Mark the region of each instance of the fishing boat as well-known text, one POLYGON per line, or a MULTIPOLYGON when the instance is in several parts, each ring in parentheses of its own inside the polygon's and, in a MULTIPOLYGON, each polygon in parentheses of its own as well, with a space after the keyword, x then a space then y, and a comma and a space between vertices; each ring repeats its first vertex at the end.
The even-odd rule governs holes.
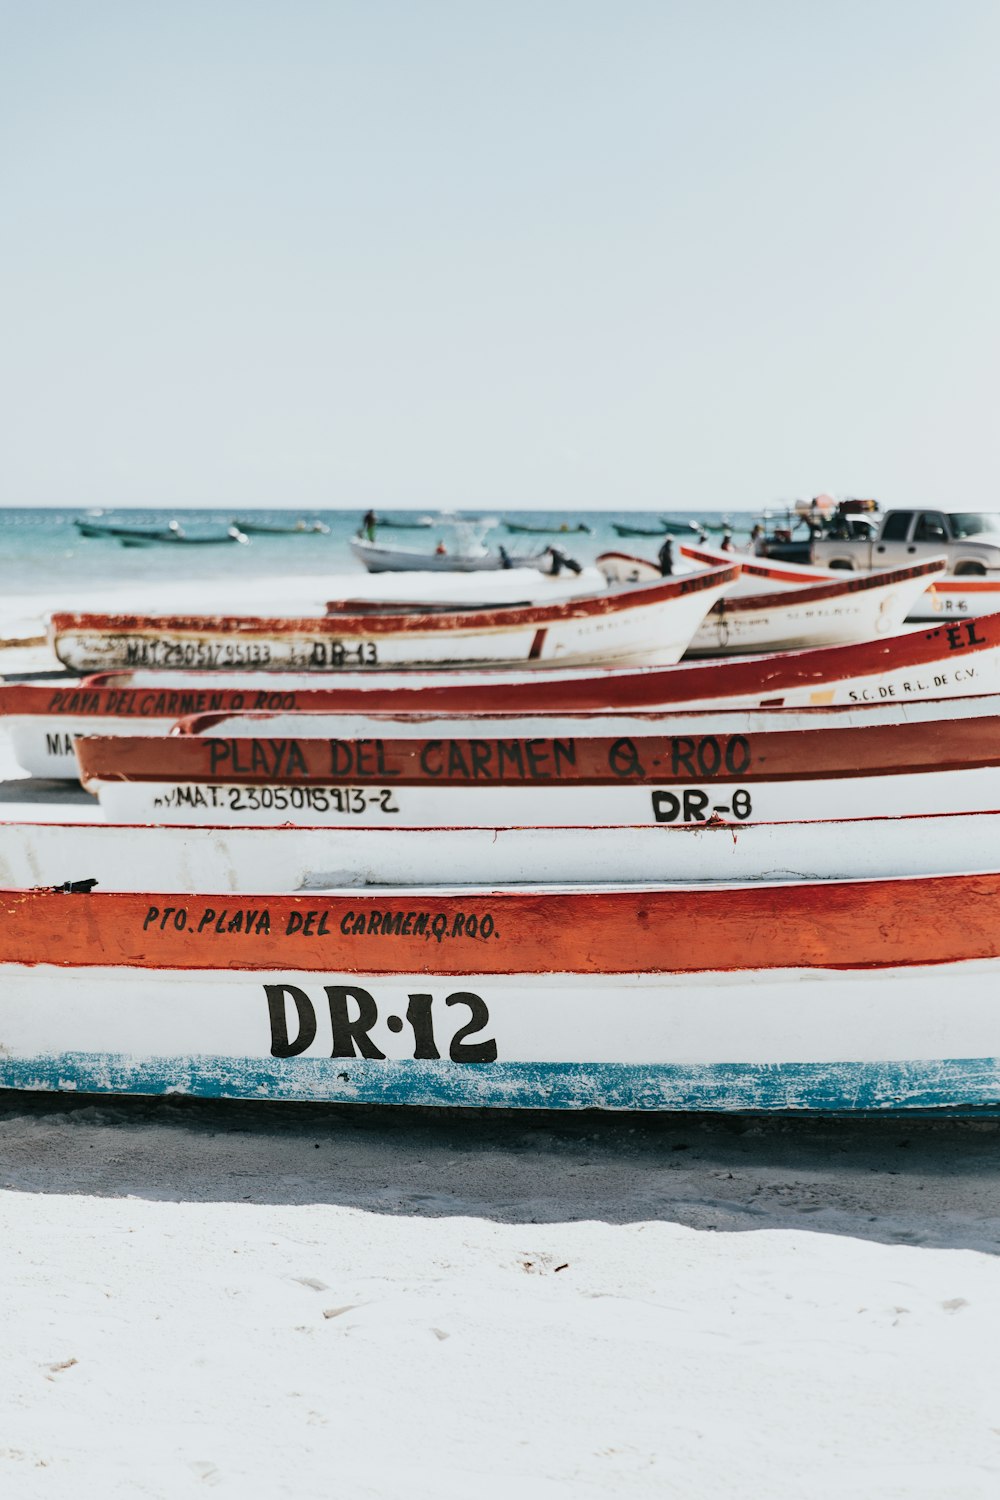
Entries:
POLYGON ((215 545, 229 543, 248 544, 249 538, 234 523, 220 531, 204 534, 189 534, 177 521, 172 521, 164 528, 149 528, 122 526, 117 524, 75 519, 74 524, 82 536, 90 538, 105 538, 117 540, 123 545, 142 545, 163 544, 186 545, 215 545))
MULTIPOLYGON (((898 631, 931 582, 944 576, 944 559, 901 568, 863 574, 828 575, 808 582, 776 577, 781 568, 762 568, 750 563, 729 597, 718 600, 696 631, 687 652, 688 656, 780 651, 869 640, 898 631)), ((619 553, 605 553, 596 560, 610 582, 619 584, 633 578, 647 579, 659 573, 652 565, 619 553)), ((698 549, 680 546, 679 553, 698 567, 705 559, 698 549)))
MULTIPOLYGON (((628 523, 612 523, 612 528, 620 537, 660 537, 668 533, 669 529, 665 523, 661 523, 654 527, 644 527, 628 523)), ((695 530, 698 528, 686 527, 686 531, 695 530)))
POLYGON ((313 617, 103 615, 58 613, 50 618, 50 639, 57 658, 74 670, 86 672, 125 667, 292 670, 319 672, 481 664, 576 664, 595 661, 676 662, 705 614, 739 574, 732 565, 587 598, 527 606, 502 606, 493 610, 313 617))
POLYGON ((140 685, 134 673, 122 687, 111 673, 108 682, 86 678, 68 688, 47 682, 0 685, 0 724, 7 732, 18 764, 34 778, 79 781, 75 744, 78 736, 163 736, 169 734, 207 734, 219 737, 367 739, 530 738, 626 737, 641 743, 654 736, 756 735, 779 730, 800 734, 822 728, 857 728, 996 715, 1000 710, 1000 696, 993 694, 946 699, 894 700, 856 705, 760 708, 670 708, 662 711, 580 710, 446 714, 411 709, 392 711, 330 709, 338 695, 310 688, 310 678, 271 678, 282 688, 216 686, 218 679, 205 674, 213 685, 164 686, 140 685))
MULTIPOLYGON (((824 580, 843 579, 844 570, 815 567, 800 563, 791 563, 734 550, 724 550, 700 544, 685 543, 679 547, 680 556, 699 568, 737 561, 741 569, 741 578, 733 593, 745 594, 754 587, 765 588, 769 584, 777 589, 818 584, 824 580)), ((910 608, 906 620, 913 622, 975 618, 1000 612, 1000 577, 957 575, 947 572, 933 580, 910 608)), ((637 581, 655 576, 661 571, 654 563, 632 558, 633 568, 622 567, 622 580, 637 581)))
POLYGON ((254 520, 238 519, 233 522, 234 527, 244 533, 251 535, 277 535, 330 534, 330 527, 321 521, 300 518, 293 522, 287 523, 270 523, 254 520))
POLYGON ((513 522, 505 519, 502 524, 508 532, 519 534, 571 534, 575 533, 592 534, 593 528, 582 522, 572 525, 566 523, 530 524, 513 522))
POLYGON ((410 530, 433 528, 434 518, 428 515, 404 517, 380 516, 377 519, 377 527, 382 528, 410 530))
POLYGON ((287 894, 274 885, 254 894, 169 890, 11 889, 0 892, 0 1086, 18 1089, 437 1105, 664 1110, 898 1112, 996 1109, 1000 1103, 1000 874, 985 873, 854 882, 505 888, 340 890, 287 894))
POLYGON ((702 709, 779 709, 879 705, 903 719, 923 700, 949 700, 953 714, 968 701, 1000 693, 1000 615, 916 630, 874 642, 771 655, 684 663, 670 668, 618 669, 595 667, 584 669, 341 674, 331 687, 312 674, 143 671, 94 674, 79 680, 0 683, 0 722, 8 729, 19 763, 35 776, 75 776, 74 739, 81 734, 164 734, 182 716, 205 713, 318 712, 333 714, 475 717, 513 714, 524 718, 608 711, 627 715, 702 709))
POLYGON ((107 817, 125 822, 273 825, 287 822, 447 829, 520 826, 739 825, 964 812, 1000 805, 1000 712, 956 719, 946 716, 879 725, 818 727, 807 735, 793 728, 735 734, 720 720, 712 732, 615 736, 490 735, 317 737, 304 716, 297 734, 247 737, 204 732, 183 735, 80 737, 75 744, 83 786, 97 796, 107 817))
POLYGON ((352 553, 371 573, 394 572, 407 572, 464 573, 498 571, 509 567, 545 569, 552 560, 547 552, 529 556, 505 557, 504 552, 483 546, 454 551, 442 546, 441 550, 428 551, 403 548, 354 537, 349 543, 352 553))
POLYGON ((374 535, 361 533, 350 542, 351 551, 369 572, 429 572, 462 573, 505 570, 512 567, 546 569, 553 566, 552 554, 548 549, 530 557, 511 557, 503 547, 487 547, 484 538, 498 523, 491 517, 474 519, 453 515, 442 515, 433 523, 438 539, 434 548, 403 548, 376 542, 374 535))

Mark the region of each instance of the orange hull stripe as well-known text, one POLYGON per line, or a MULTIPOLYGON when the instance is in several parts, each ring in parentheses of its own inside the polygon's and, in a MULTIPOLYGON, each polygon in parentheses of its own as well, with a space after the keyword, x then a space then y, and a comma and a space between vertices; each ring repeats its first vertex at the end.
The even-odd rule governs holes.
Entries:
POLYGON ((29 891, 0 892, 0 962, 68 966, 121 965, 152 969, 247 969, 426 974, 688 972, 810 966, 849 968, 938 963, 1000 956, 1000 874, 907 880, 690 890, 504 893, 474 892, 441 897, 415 891, 375 894, 277 896, 90 893, 82 896, 29 891))
POLYGON ((84 779, 139 781, 215 781, 246 784, 347 783, 466 785, 558 783, 603 784, 792 779, 927 772, 1000 765, 1000 716, 854 728, 824 728, 808 733, 783 731, 744 735, 686 735, 635 737, 392 739, 226 738, 203 735, 81 737, 75 745, 84 779))

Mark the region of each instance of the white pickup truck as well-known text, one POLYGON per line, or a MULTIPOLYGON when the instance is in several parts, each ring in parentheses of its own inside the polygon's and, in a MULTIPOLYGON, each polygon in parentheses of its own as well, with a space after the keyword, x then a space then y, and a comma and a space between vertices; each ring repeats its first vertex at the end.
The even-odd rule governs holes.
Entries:
POLYGON ((894 567, 946 555, 950 573, 967 576, 1000 573, 1000 513, 919 509, 896 509, 887 511, 880 521, 852 516, 835 523, 824 535, 814 537, 810 555, 814 566, 863 571, 894 567))

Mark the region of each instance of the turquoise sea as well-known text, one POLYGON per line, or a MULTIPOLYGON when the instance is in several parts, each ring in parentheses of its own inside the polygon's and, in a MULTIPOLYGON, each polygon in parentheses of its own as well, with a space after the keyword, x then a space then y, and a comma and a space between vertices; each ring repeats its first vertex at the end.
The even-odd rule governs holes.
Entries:
MULTIPOLYGON (((180 546, 171 544, 124 546, 114 539, 82 537, 73 522, 77 519, 154 529, 176 520, 190 536, 217 534, 239 518, 233 511, 163 509, 106 511, 97 516, 81 508, 0 508, 0 593, 20 594, 65 583, 72 586, 112 583, 230 578, 240 580, 298 575, 309 577, 363 571, 348 549, 349 539, 358 532, 361 510, 296 511, 291 509, 246 511, 241 518, 262 525, 294 524, 297 519, 324 521, 329 534, 253 535, 247 545, 180 546)), ((491 545, 502 543, 514 558, 542 550, 550 540, 582 564, 591 563, 598 553, 614 548, 652 558, 661 542, 656 538, 621 538, 614 532, 612 522, 655 528, 661 515, 718 526, 730 520, 737 538, 753 524, 751 512, 670 512, 652 513, 609 511, 550 512, 509 510, 504 513, 468 511, 461 514, 473 520, 496 519, 485 540, 491 545), (536 526, 551 523, 553 530, 544 535, 510 533, 502 524, 503 519, 536 526), (591 527, 591 534, 559 532, 563 525, 575 527, 580 521, 591 527)), ((404 547, 431 551, 439 535, 435 529, 385 529, 378 532, 378 540, 404 547)), ((396 511, 385 513, 401 519, 421 513, 396 511)))

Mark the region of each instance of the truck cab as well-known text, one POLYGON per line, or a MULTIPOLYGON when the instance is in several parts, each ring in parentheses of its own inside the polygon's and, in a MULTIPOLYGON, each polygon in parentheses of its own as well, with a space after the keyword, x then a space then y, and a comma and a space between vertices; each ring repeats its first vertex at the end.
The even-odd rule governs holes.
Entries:
POLYGON ((988 512, 953 511, 942 509, 898 509, 887 511, 873 537, 857 536, 857 528, 833 526, 825 536, 815 539, 812 550, 814 563, 831 568, 868 570, 897 567, 946 555, 950 573, 961 575, 982 575, 1000 570, 1000 515, 988 512))

